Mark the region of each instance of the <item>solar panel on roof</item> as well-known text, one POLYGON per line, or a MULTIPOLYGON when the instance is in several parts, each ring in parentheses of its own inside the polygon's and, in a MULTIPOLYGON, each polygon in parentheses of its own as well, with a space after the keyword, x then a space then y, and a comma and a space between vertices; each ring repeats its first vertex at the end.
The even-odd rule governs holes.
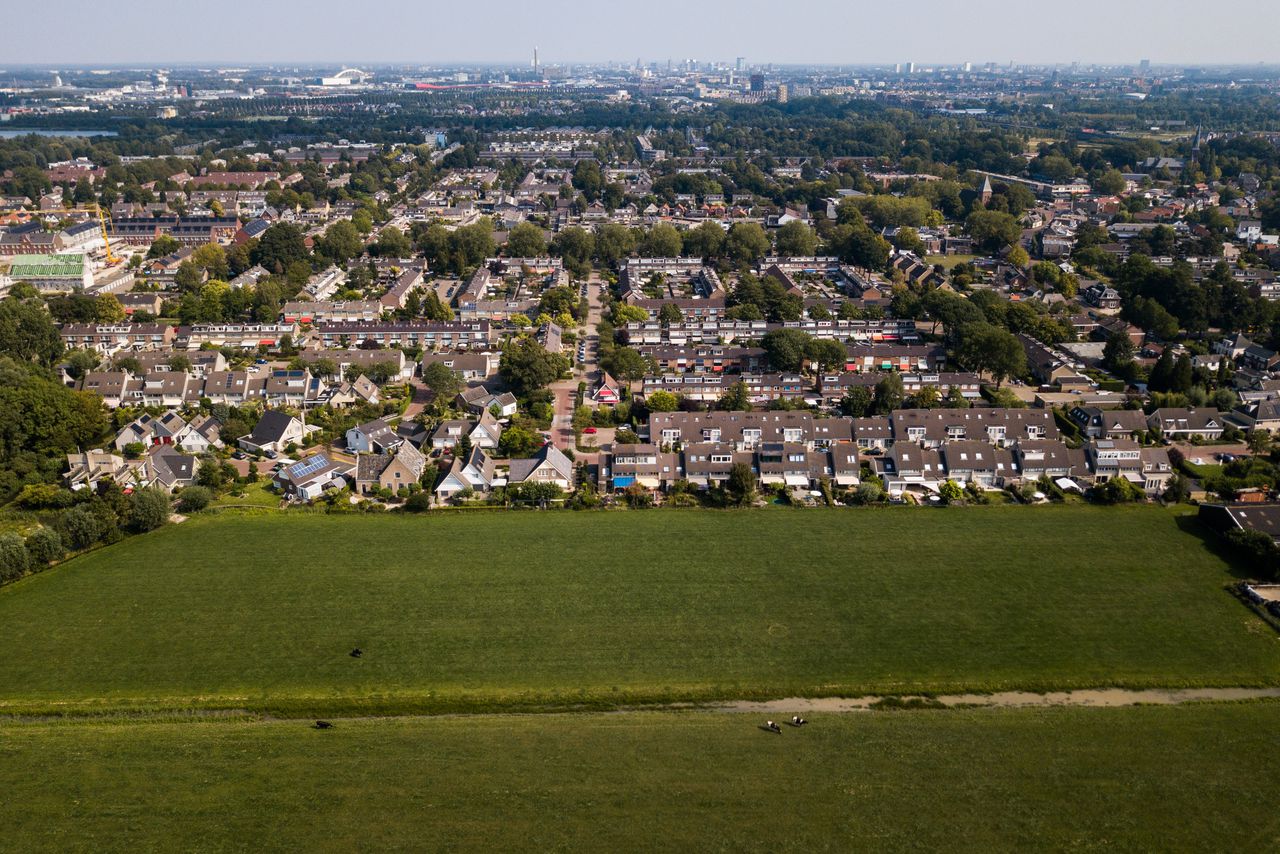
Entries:
POLYGON ((291 479, 297 479, 312 474, 324 468, 328 463, 327 459, 322 456, 316 456, 290 467, 289 472, 291 479))

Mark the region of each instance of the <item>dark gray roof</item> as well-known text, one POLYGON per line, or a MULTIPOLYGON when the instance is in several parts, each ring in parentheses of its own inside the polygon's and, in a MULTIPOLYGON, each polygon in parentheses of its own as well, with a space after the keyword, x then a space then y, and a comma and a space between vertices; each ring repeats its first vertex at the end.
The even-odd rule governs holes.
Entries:
POLYGON ((261 417, 248 438, 253 444, 258 445, 279 441, 285 434, 294 418, 286 413, 279 410, 266 410, 261 417))
POLYGON ((192 480, 195 475, 196 460, 194 456, 181 453, 169 446, 159 446, 149 456, 152 469, 156 480, 168 486, 172 486, 177 483, 192 480))
POLYGON ((377 479, 392 461, 393 456, 389 454, 363 454, 358 457, 356 480, 361 481, 368 481, 377 479))

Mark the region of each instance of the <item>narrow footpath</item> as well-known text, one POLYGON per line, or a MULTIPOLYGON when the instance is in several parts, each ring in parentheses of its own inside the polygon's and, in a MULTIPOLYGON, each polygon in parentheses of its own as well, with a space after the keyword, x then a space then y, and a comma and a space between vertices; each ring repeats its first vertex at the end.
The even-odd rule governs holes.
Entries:
MULTIPOLYGON (((952 707, 1014 708, 1066 706, 1095 707, 1118 707, 1143 704, 1152 705, 1174 705, 1191 702, 1214 701, 1235 701, 1280 698, 1280 687, 1266 688, 1138 689, 1087 689, 1071 691, 1040 693, 1012 691, 989 694, 964 694, 894 697, 894 701, 906 703, 916 700, 923 704, 952 707)), ((874 696, 855 698, 791 698, 767 701, 744 701, 701 707, 709 711, 769 714, 817 712, 836 713, 872 711, 889 698, 874 696)))

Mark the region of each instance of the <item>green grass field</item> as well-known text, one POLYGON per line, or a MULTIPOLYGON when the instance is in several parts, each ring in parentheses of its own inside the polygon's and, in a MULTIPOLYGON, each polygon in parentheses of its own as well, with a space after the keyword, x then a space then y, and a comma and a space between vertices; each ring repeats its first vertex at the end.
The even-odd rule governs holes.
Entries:
POLYGON ((1224 473, 1225 466, 1213 463, 1206 463, 1198 465, 1185 460, 1182 463, 1183 470, 1190 476, 1196 479, 1201 480, 1213 477, 1221 477, 1224 473))
POLYGON ((927 256, 923 259, 925 263, 931 266, 941 264, 948 270, 961 263, 972 263, 978 256, 970 254, 956 254, 954 255, 931 255, 927 256))
POLYGON ((1280 704, 1263 703, 1098 709, 916 711, 817 716, 809 727, 775 736, 758 731, 754 715, 685 712, 341 720, 332 731, 314 731, 300 721, 264 722, 0 724, 0 822, 5 850, 28 852, 181 851, 523 850, 653 851, 1051 850, 1263 851, 1280 846, 1274 794, 1280 779, 1274 742, 1280 704))
POLYGON ((280 507, 281 501, 280 495, 268 490, 268 481, 264 480, 244 487, 241 495, 223 494, 212 502, 211 507, 243 507, 248 506, 274 509, 280 507))
POLYGON ((1227 565, 1169 512, 1158 508, 1012 507, 932 510, 572 513, 487 513, 433 517, 267 514, 206 516, 101 550, 0 591, 0 644, 12 652, 0 660, 0 711, 21 712, 118 708, 250 708, 297 715, 492 710, 567 704, 601 707, 643 702, 973 689, 1280 684, 1280 640, 1223 589, 1232 579, 1227 565))

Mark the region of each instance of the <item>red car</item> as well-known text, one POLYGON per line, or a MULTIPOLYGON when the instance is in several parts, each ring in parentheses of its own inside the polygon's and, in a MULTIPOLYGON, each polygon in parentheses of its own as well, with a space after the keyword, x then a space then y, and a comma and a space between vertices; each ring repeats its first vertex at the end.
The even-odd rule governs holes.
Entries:
POLYGON ((594 434, 597 432, 597 428, 593 427, 587 427, 583 429, 583 434, 594 434))

